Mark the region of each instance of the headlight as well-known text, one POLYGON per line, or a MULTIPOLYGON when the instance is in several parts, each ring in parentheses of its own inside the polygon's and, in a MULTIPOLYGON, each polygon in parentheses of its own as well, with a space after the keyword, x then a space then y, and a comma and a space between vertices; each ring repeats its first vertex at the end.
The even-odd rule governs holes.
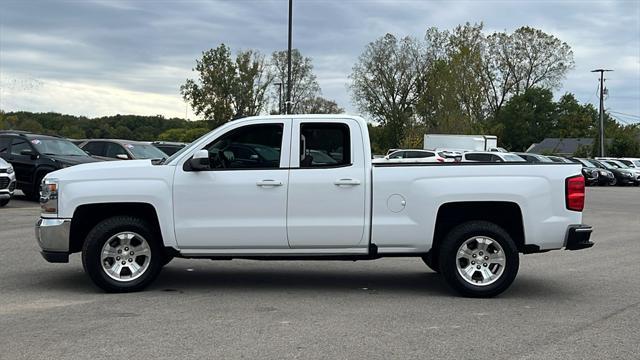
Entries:
POLYGON ((13 167, 11 166, 10 165, 7 169, 7 174, 12 174, 14 171, 13 167))
POLYGON ((57 214, 58 210, 58 201, 59 185, 57 179, 44 179, 41 185, 40 200, 41 209, 42 213, 47 214, 57 214))
POLYGON ((607 172, 606 171, 602 171, 601 169, 600 174, 601 175, 606 176, 607 174, 607 172))

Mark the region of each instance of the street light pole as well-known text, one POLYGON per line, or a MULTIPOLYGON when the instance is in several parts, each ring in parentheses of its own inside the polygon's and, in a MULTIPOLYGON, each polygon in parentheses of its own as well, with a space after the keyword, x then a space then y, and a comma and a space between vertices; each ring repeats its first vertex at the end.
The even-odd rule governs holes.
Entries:
POLYGON ((291 112, 291 62, 292 38, 292 0, 289 0, 289 6, 288 29, 288 39, 287 68, 288 68, 287 75, 287 84, 286 105, 286 114, 290 114, 291 112))
POLYGON ((282 97, 283 83, 279 82, 277 83, 275 83, 274 86, 278 86, 278 101, 279 99, 278 106, 278 114, 281 115, 282 113, 282 97))
POLYGON ((599 115, 599 143, 600 147, 599 151, 600 157, 605 157, 605 150, 604 119, 604 78, 603 76, 604 72, 609 72, 614 70, 606 69, 595 69, 590 72, 600 72, 600 92, 599 115))

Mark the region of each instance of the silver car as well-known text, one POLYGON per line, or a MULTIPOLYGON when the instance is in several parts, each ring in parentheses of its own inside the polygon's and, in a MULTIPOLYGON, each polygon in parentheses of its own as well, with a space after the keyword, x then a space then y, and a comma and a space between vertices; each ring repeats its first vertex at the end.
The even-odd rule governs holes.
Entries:
POLYGON ((11 164, 0 158, 0 207, 6 206, 13 197, 16 185, 16 179, 14 170, 11 164))

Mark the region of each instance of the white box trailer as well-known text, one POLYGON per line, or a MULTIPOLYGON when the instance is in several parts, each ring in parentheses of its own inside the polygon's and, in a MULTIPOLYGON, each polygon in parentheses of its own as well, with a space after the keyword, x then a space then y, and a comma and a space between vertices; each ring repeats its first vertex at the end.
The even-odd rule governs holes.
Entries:
POLYGON ((495 151, 498 149, 497 142, 497 136, 493 135, 469 135, 435 134, 424 134, 424 149, 434 150, 437 149, 462 150, 473 151, 495 151))

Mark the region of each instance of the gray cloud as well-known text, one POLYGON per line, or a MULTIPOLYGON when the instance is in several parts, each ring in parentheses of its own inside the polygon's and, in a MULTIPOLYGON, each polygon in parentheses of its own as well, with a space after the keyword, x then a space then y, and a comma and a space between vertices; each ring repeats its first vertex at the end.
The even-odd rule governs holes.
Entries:
MULTIPOLYGON (((178 91, 179 86, 190 74, 195 61, 202 51, 224 42, 234 50, 254 48, 266 54, 286 48, 287 1, 136 1, 114 0, 74 1, 19 1, 7 0, 0 6, 0 106, 7 110, 57 111, 90 115, 120 112, 152 113, 159 110, 169 115, 185 115, 178 91), (66 101, 63 93, 48 97, 46 92, 56 88, 56 84, 70 96, 87 96, 66 101), (37 80, 47 85, 15 89, 15 83, 23 83, 25 79, 37 80), (108 101, 98 104, 104 91, 109 92, 108 101), (137 103, 132 102, 131 96, 146 97, 137 103), (118 96, 126 96, 128 101, 117 102, 118 96), (155 107, 152 101, 167 101, 155 107)), ((422 38, 427 27, 452 28, 464 22, 483 22, 487 32, 513 30, 525 24, 556 35, 573 47, 577 64, 557 93, 572 92, 582 101, 595 103, 596 77, 588 71, 598 67, 610 67, 617 71, 608 75, 609 96, 606 107, 625 113, 640 115, 640 4, 636 1, 357 1, 318 1, 294 0, 294 46, 313 58, 317 75, 324 94, 352 112, 356 112, 347 90, 348 76, 355 61, 367 43, 387 33, 422 38)))

